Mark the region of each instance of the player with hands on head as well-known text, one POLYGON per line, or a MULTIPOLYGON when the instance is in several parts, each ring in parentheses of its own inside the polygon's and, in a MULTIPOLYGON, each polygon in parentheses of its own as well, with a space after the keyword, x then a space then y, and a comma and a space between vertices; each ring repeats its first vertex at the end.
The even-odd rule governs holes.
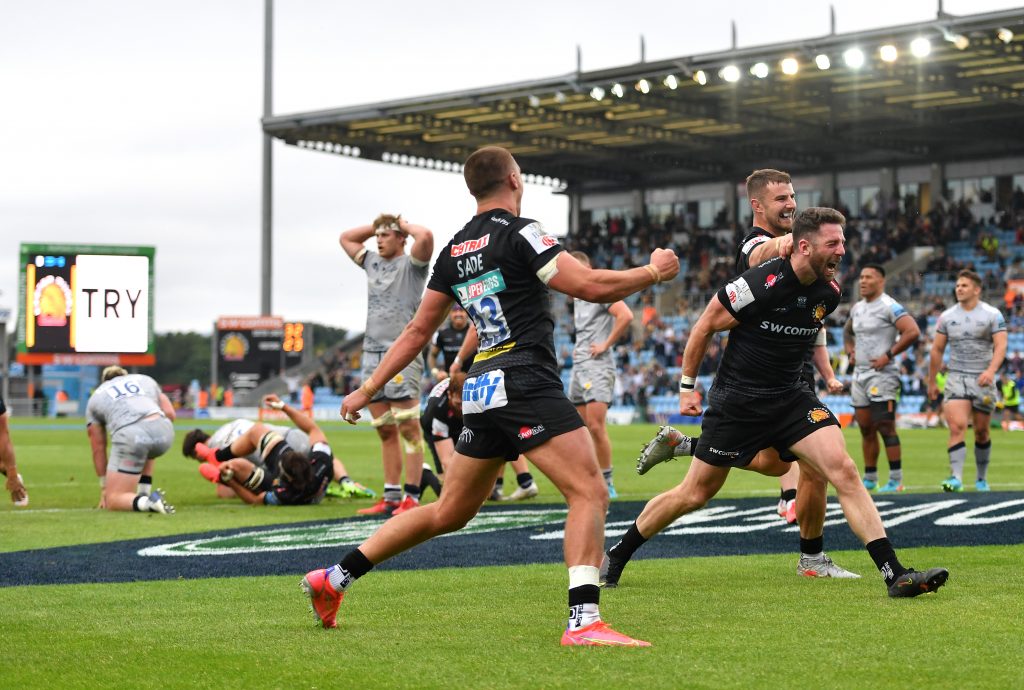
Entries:
MULTIPOLYGON (((368 292, 367 317, 361 364, 363 381, 368 378, 401 331, 403 325, 411 319, 421 299, 433 249, 433 234, 427 227, 407 222, 400 215, 382 214, 371 224, 356 227, 342 232, 339 241, 346 254, 366 273, 368 292), (363 245, 372 237, 376 239, 378 252, 371 251, 363 245), (405 247, 409 237, 413 240, 407 255, 405 247)), ((389 515, 418 507, 423 457, 419 418, 423 358, 415 358, 377 387, 369 406, 373 425, 381 441, 385 493, 375 505, 357 512, 370 515, 389 515), (401 484, 404 453, 405 483, 401 484)))

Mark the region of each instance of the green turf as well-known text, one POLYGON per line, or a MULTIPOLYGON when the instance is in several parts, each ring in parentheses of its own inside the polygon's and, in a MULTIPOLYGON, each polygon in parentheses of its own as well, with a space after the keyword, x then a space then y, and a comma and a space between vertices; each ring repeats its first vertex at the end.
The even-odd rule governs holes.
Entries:
MULTIPOLYGON (((898 687, 1021 687, 1020 599, 1024 545, 996 547, 923 548, 900 550, 903 562, 922 568, 943 564, 953 573, 940 593, 909 600, 889 600, 864 551, 833 553, 844 566, 869 575, 858 581, 821 581, 796 577, 794 554, 710 558, 634 560, 618 589, 603 593, 602 613, 616 628, 654 642, 653 649, 563 649, 556 645, 565 616, 565 570, 558 565, 378 572, 360 581, 344 602, 338 631, 314 629, 295 576, 0 588, 4 625, 0 688, 338 687, 555 688, 623 687, 678 688, 781 687, 798 684, 837 688, 898 687)), ((315 507, 255 508, 220 499, 176 449, 157 463, 157 482, 180 508, 175 516, 106 513, 93 508, 99 497, 83 428, 53 430, 14 419, 12 434, 31 497, 29 510, 17 510, 0 500, 0 552, 351 515, 368 501, 331 501, 315 507)), ((618 489, 623 499, 642 500, 678 482, 686 463, 669 463, 640 478, 631 468, 635 451, 656 426, 612 427, 618 489)), ((911 491, 934 492, 947 473, 944 430, 903 431, 906 481, 911 491)), ((381 480, 377 444, 371 431, 328 423, 327 435, 354 477, 378 490, 381 480)), ((995 490, 1024 488, 1024 435, 996 431, 990 480, 995 490)), ((735 471, 723 491, 724 496, 777 495, 775 480, 735 471)), ((859 461, 859 434, 847 431, 846 438, 859 461)), ((550 485, 541 480, 542 500, 558 500, 550 485)), ((192 425, 179 423, 179 438, 192 425)))
MULTIPOLYGON (((791 555, 635 561, 619 589, 603 594, 602 612, 616 627, 654 643, 651 649, 561 649, 557 644, 564 618, 564 569, 555 565, 379 573, 360 582, 342 605, 339 629, 327 632, 313 627, 295 576, 0 589, 0 607, 6 618, 5 664, 0 665, 1 687, 188 687, 381 688, 392 687, 511 688, 718 688, 783 687, 799 684, 833 688, 889 687, 1009 688, 1020 686, 1019 597, 1024 546, 914 549, 914 562, 945 563, 955 574, 940 593, 903 601, 886 598, 880 580, 824 581, 796 577, 791 555)), ((842 562, 869 571, 869 561, 859 553, 842 554, 842 562)))
MULTIPOLYGON (((15 509, 9 501, 0 499, 0 515, 13 528, 0 530, 0 552, 25 549, 158 536, 237 527, 350 516, 373 501, 329 499, 319 506, 293 507, 249 507, 237 501, 217 498, 211 485, 199 476, 196 462, 182 457, 179 449, 182 435, 196 424, 178 422, 176 446, 156 462, 155 485, 166 490, 169 501, 179 509, 173 517, 106 512, 93 509, 100 498, 84 427, 80 420, 62 421, 70 429, 50 429, 18 419, 11 421, 20 474, 24 475, 31 501, 28 509, 15 509)), ((638 425, 610 428, 615 460, 615 483, 621 500, 645 500, 679 482, 688 464, 679 460, 658 466, 642 477, 634 472, 634 460, 639 447, 655 433, 657 426, 638 425)), ((943 429, 901 430, 907 491, 935 492, 949 473, 945 450, 948 433, 943 429)), ((383 479, 376 436, 368 427, 353 427, 339 422, 323 424, 334 451, 355 479, 380 492, 383 479)), ((993 430, 993 457, 988 478, 994 490, 1024 490, 1024 434, 993 430)), ((723 497, 777 496, 778 481, 751 472, 734 471, 719 495, 723 497)), ((543 477, 538 476, 541 493, 538 501, 560 502, 560 496, 543 477)), ((859 431, 845 430, 846 441, 856 461, 860 462, 859 431)), ((973 467, 970 454, 964 482, 973 488, 973 467)), ((515 486, 511 470, 506 470, 506 481, 515 486)), ((880 473, 884 480, 887 466, 882 460, 880 473)), ((214 422, 206 421, 198 425, 215 428, 214 422)))

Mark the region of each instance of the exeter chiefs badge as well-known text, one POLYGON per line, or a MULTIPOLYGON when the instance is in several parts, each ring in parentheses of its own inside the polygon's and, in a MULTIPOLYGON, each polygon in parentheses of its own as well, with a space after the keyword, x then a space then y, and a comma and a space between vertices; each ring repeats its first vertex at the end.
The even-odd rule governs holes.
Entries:
POLYGON ((816 323, 820 324, 824 318, 826 314, 826 308, 824 303, 818 303, 813 307, 812 312, 813 318, 816 323))
POLYGON ((817 407, 809 411, 807 415, 808 421, 812 423, 819 423, 830 418, 830 414, 826 408, 817 407))

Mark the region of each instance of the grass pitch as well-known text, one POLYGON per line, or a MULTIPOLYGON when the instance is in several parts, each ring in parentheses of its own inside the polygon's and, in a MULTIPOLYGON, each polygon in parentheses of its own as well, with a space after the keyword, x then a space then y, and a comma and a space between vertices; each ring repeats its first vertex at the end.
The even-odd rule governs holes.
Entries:
MULTIPOLYGON (((248 577, 139 583, 12 587, 0 589, 5 659, 0 666, 0 687, 313 687, 317 688, 428 687, 505 688, 607 687, 726 688, 803 684, 855 688, 893 684, 938 687, 1020 687, 1024 682, 1019 626, 1024 545, 1008 547, 918 548, 899 551, 903 561, 922 567, 944 565, 953 572, 949 584, 937 594, 910 600, 888 600, 865 551, 834 553, 839 563, 868 575, 857 581, 816 581, 795 576, 795 555, 636 560, 620 588, 603 593, 602 613, 617 628, 655 643, 651 649, 561 649, 557 643, 565 616, 565 570, 560 565, 447 569, 418 572, 375 572, 357 584, 343 603, 337 631, 315 629, 295 577, 248 577)), ((13 419, 12 434, 31 498, 29 510, 15 510, 5 498, 0 503, 0 568, 8 551, 348 516, 371 501, 335 501, 312 507, 254 508, 219 499, 175 448, 157 463, 156 480, 180 511, 174 516, 105 513, 93 509, 99 497, 83 425, 65 429, 13 419)), ((640 478, 632 471, 635 452, 656 426, 612 427, 619 496, 640 501, 680 481, 686 463, 669 463, 640 478)), ((906 482, 910 491, 935 492, 947 473, 944 430, 902 431, 906 482)), ((326 425, 331 444, 354 478, 378 490, 382 480, 375 437, 369 429, 326 425)), ((996 491, 1024 489, 1024 435, 995 431, 990 481, 996 491)), ((737 470, 726 484, 722 496, 778 495, 776 481, 737 470)), ((558 501, 553 488, 540 477, 541 501, 558 501)), ((845 432, 854 457, 859 460, 859 433, 845 432)), ((974 485, 970 460, 965 483, 974 485)), ((179 438, 192 425, 179 423, 179 438)))

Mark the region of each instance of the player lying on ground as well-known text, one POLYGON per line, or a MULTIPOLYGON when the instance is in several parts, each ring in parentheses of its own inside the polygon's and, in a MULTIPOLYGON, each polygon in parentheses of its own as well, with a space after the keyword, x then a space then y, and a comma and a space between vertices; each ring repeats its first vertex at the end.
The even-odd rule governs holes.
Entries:
POLYGON ((220 482, 231 488, 238 497, 251 505, 300 505, 318 503, 322 500, 332 479, 342 464, 336 460, 324 434, 311 418, 282 401, 275 395, 264 396, 263 404, 282 411, 309 438, 309 451, 302 454, 290 446, 282 435, 256 424, 225 447, 215 450, 197 442, 194 448, 197 455, 215 468, 220 482), (262 468, 245 457, 256 451, 264 463, 262 468))
MULTIPOLYGON (((309 436, 299 428, 259 423, 244 419, 237 419, 223 425, 211 435, 198 427, 187 433, 183 441, 182 452, 184 456, 200 461, 199 471, 203 477, 216 484, 218 495, 225 498, 235 498, 236 494, 230 487, 219 482, 220 471, 197 452, 197 446, 204 446, 214 452, 230 446, 239 437, 250 434, 255 438, 262 438, 267 432, 274 432, 283 438, 287 446, 302 455, 308 455, 311 445, 309 436)), ((343 498, 373 498, 376 493, 350 478, 344 464, 334 457, 333 466, 333 480, 327 488, 326 495, 343 498)), ((266 470, 266 466, 258 450, 254 450, 244 457, 258 469, 266 470)), ((210 452, 204 451, 204 455, 210 456, 210 452)))

